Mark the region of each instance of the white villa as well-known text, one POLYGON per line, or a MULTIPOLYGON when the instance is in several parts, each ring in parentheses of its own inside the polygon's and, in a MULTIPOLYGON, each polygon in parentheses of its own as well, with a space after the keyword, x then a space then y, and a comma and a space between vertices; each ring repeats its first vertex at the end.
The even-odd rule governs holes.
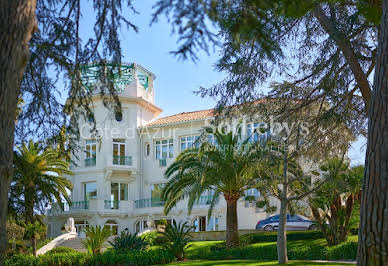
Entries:
MULTIPOLYGON (((160 219, 186 221, 195 226, 195 231, 226 230, 226 202, 221 196, 209 220, 207 216, 210 196, 205 194, 196 203, 190 215, 187 210, 187 201, 182 201, 166 216, 163 211, 163 202, 160 198, 160 188, 165 183, 164 172, 181 151, 193 145, 207 121, 213 117, 213 110, 207 110, 186 112, 166 117, 158 118, 162 111, 155 103, 155 89, 154 85, 155 75, 140 65, 133 63, 121 65, 121 71, 114 75, 114 82, 122 107, 119 113, 105 107, 98 92, 92 96, 92 113, 85 121, 79 121, 81 137, 80 146, 85 148, 78 155, 72 168, 74 175, 68 177, 75 186, 70 196, 73 202, 71 206, 65 204, 63 212, 56 205, 47 211, 48 231, 49 238, 61 235, 61 229, 69 217, 73 217, 77 231, 88 225, 96 225, 107 226, 118 232, 125 230, 136 232, 144 230, 149 222, 153 225, 160 219), (100 136, 93 136, 90 132, 94 119, 100 136)), ((262 209, 256 208, 255 204, 248 202, 241 198, 238 204, 238 221, 240 229, 254 229, 257 221, 270 216, 262 209)), ((99 86, 98 73, 104 69, 96 63, 85 66, 83 77, 85 86, 91 89, 99 86)), ((254 189, 250 189, 245 194, 258 197, 259 193, 254 189)), ((248 129, 255 126, 253 123, 248 129)))

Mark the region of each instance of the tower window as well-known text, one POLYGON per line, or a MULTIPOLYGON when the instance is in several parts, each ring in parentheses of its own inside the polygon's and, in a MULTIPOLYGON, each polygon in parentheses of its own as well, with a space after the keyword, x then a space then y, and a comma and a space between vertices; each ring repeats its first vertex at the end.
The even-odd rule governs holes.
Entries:
POLYGON ((148 156, 150 155, 150 150, 151 148, 149 143, 147 143, 145 147, 145 155, 148 156))
POLYGON ((89 122, 93 122, 94 120, 94 116, 91 112, 89 115, 88 113, 88 119, 87 117, 88 121, 89 122))
POLYGON ((116 112, 115 115, 116 122, 117 121, 119 122, 122 121, 122 113, 121 112, 116 112))

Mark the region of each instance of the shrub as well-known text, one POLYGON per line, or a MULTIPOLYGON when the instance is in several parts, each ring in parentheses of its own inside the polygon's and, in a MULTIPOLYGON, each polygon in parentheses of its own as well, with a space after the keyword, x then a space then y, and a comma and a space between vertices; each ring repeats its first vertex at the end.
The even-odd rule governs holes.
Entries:
POLYGON ((109 242, 115 250, 123 250, 127 249, 134 250, 144 250, 147 246, 147 242, 140 237, 135 234, 130 234, 132 233, 122 231, 120 235, 114 238, 114 240, 109 242))
POLYGON ((155 246, 162 245, 168 242, 166 240, 160 232, 156 231, 151 231, 153 232, 146 233, 141 235, 142 239, 150 246, 155 246))
POLYGON ((46 266, 59 265, 64 266, 81 265, 85 265, 87 261, 89 255, 85 253, 75 252, 71 252, 67 253, 62 253, 46 254, 35 257, 31 255, 19 254, 6 259, 5 264, 7 266, 46 266))
POLYGON ((68 253, 77 252, 77 251, 71 248, 67 247, 56 247, 46 253, 44 254, 51 254, 64 253, 68 253))
POLYGON ((353 260, 356 258, 357 254, 357 242, 353 241, 347 241, 347 242, 334 246, 326 247, 324 252, 328 260, 353 260))
MULTIPOLYGON (((248 234, 240 236, 240 244, 241 246, 245 246, 250 244, 266 242, 276 242, 277 240, 277 232, 260 232, 256 233, 248 234)), ((302 231, 300 232, 288 232, 287 235, 287 240, 291 241, 302 240, 311 240, 316 239, 323 238, 323 235, 321 231, 302 231)))
MULTIPOLYGON (((288 245, 288 256, 290 260, 355 260, 357 253, 357 241, 349 241, 336 246, 323 246, 313 241, 306 240, 296 244, 289 242, 288 245)), ((225 247, 225 243, 218 243, 211 247, 207 246, 206 248, 200 248, 196 250, 191 250, 188 256, 191 259, 206 259, 210 260, 233 259, 243 259, 266 260, 277 260, 277 250, 276 243, 262 245, 256 244, 238 248, 226 249, 225 247)))
POLYGON ((96 226, 90 226, 86 228, 85 227, 84 231, 86 235, 86 240, 82 242, 82 243, 89 252, 89 253, 96 254, 100 253, 101 251, 102 246, 111 234, 111 230, 106 227, 96 226))
POLYGON ((176 257, 178 261, 185 259, 185 249, 189 247, 188 243, 190 242, 190 232, 194 226, 189 226, 186 222, 177 224, 175 220, 173 220, 172 224, 167 225, 165 232, 161 233, 165 239, 166 243, 162 245, 164 249, 176 257))
POLYGON ((154 250, 130 251, 123 251, 109 250, 101 254, 93 255, 95 256, 90 257, 87 264, 90 265, 145 265, 166 264, 171 262, 175 259, 173 255, 165 251, 160 249, 154 250))

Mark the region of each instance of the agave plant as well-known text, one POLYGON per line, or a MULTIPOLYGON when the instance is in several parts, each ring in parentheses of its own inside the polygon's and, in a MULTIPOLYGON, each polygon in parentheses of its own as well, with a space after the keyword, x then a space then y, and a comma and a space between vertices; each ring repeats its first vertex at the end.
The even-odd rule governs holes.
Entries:
POLYGON ((190 237, 190 233, 194 226, 189 226, 187 222, 181 223, 181 222, 177 224, 174 219, 172 224, 168 224, 164 232, 161 233, 165 239, 165 243, 162 245, 165 250, 170 253, 176 257, 178 261, 184 260, 185 256, 185 250, 191 246, 187 244, 191 241, 190 237))
POLYGON ((122 231, 120 235, 114 238, 114 240, 109 242, 115 250, 124 250, 128 249, 133 250, 143 250, 148 246, 147 242, 140 237, 135 234, 133 234, 126 232, 122 231))
POLYGON ((104 243, 108 238, 111 234, 111 230, 110 229, 106 227, 96 226, 91 226, 86 228, 82 231, 84 231, 86 235, 86 240, 82 242, 82 243, 89 252, 93 254, 97 254, 101 252, 101 249, 104 243))

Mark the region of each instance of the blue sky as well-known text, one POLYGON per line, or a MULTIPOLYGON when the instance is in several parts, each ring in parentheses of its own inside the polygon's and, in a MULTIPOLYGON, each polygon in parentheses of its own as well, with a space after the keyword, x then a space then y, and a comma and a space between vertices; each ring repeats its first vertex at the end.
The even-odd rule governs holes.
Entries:
MULTIPOLYGON (((165 18, 161 17, 158 23, 151 26, 149 26, 151 19, 153 0, 135 0, 134 5, 139 14, 134 14, 129 11, 124 13, 129 15, 130 21, 139 27, 139 33, 135 33, 132 29, 127 30, 124 26, 120 31, 121 33, 123 60, 129 62, 135 62, 143 66, 158 76, 154 82, 156 105, 163 109, 162 116, 170 115, 182 112, 213 108, 217 100, 208 98, 202 98, 194 94, 193 91, 198 90, 200 86, 208 87, 222 80, 225 75, 214 70, 214 65, 217 59, 218 55, 217 51, 211 51, 210 56, 203 52, 199 52, 199 61, 195 63, 189 60, 184 61, 180 61, 169 52, 177 48, 177 35, 171 35, 171 27, 165 18)), ((355 143, 349 154, 353 164, 363 164, 365 156, 364 138, 355 143)), ((93 24, 94 14, 84 13, 83 19, 88 20, 93 24)))

